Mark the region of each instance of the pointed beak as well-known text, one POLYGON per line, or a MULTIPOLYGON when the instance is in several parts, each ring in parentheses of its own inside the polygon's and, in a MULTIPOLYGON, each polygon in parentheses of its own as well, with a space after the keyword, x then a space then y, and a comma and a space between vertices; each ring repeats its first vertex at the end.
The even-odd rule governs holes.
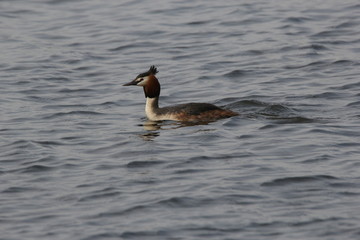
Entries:
POLYGON ((125 86, 137 85, 137 82, 134 80, 131 81, 125 84, 122 85, 125 86))

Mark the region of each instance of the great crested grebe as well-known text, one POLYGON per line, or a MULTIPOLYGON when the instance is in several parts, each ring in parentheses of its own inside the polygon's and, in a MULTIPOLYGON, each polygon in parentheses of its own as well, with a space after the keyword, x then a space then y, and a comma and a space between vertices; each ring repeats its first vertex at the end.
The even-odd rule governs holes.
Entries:
POLYGON ((124 86, 136 85, 137 86, 142 86, 145 94, 146 100, 146 105, 145 110, 147 118, 152 121, 168 120, 181 121, 212 121, 223 118, 226 118, 238 115, 239 114, 229 110, 222 109, 214 105, 207 103, 190 103, 160 108, 159 106, 160 84, 158 80, 155 75, 158 73, 156 66, 151 66, 148 71, 140 74, 132 81, 123 85, 124 86))

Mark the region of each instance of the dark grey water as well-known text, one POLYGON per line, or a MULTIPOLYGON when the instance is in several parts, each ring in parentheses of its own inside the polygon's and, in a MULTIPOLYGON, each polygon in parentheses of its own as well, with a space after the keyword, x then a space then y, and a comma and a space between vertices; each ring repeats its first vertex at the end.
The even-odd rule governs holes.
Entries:
POLYGON ((0 113, 0 236, 1 240, 34 239, 316 239, 360 239, 360 5, 358 1, 119 1, 2 0, 0 4, 0 113), (144 112, 145 99, 141 88, 127 88, 120 86, 153 64, 159 68, 159 78, 162 84, 161 105, 190 102, 209 102, 240 112, 239 116, 203 125, 186 125, 168 121, 151 124, 147 122, 144 112))

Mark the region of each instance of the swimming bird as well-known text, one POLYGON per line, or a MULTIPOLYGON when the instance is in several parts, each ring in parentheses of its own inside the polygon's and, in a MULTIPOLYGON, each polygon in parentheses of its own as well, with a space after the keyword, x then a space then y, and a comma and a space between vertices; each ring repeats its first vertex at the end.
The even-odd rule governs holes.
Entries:
POLYGON ((145 72, 138 75, 135 79, 130 82, 122 85, 125 86, 129 86, 133 85, 138 86, 142 86, 145 94, 146 102, 145 112, 148 119, 152 121, 171 120, 175 121, 190 122, 208 122, 213 121, 224 118, 228 118, 239 114, 230 110, 223 109, 212 104, 206 103, 193 103, 181 104, 173 106, 163 107, 159 107, 160 84, 156 76, 158 72, 157 68, 155 66, 151 66, 149 70, 145 72))

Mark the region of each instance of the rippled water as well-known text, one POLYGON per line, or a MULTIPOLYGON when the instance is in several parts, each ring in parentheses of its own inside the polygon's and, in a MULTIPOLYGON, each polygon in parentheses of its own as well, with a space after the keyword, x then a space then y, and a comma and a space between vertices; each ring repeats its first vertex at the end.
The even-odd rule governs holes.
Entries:
POLYGON ((0 239, 257 239, 359 239, 360 235, 360 161, 360 5, 357 1, 118 1, 2 0, 0 4, 0 107, 1 111, 0 140, 0 239), (161 105, 190 102, 210 102, 239 112, 239 116, 207 124, 193 125, 168 121, 149 124, 144 115, 144 96, 141 88, 121 86, 153 64, 157 65, 162 86, 161 105))

